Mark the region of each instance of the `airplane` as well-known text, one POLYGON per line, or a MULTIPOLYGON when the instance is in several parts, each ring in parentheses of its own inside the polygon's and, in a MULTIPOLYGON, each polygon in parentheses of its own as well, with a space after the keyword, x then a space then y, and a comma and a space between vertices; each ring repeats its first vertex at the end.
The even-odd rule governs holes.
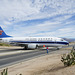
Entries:
POLYGON ((60 48, 64 45, 68 45, 70 43, 62 38, 54 37, 16 37, 10 36, 5 33, 1 27, 0 28, 0 42, 8 43, 13 45, 22 46, 27 50, 28 49, 35 49, 41 47, 55 47, 60 48))

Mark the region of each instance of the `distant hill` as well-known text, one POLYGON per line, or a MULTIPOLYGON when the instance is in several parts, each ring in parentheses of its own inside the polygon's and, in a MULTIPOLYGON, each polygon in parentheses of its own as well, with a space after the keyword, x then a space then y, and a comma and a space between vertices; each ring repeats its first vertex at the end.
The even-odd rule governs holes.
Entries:
POLYGON ((75 38, 62 38, 65 40, 71 42, 75 42, 75 38))

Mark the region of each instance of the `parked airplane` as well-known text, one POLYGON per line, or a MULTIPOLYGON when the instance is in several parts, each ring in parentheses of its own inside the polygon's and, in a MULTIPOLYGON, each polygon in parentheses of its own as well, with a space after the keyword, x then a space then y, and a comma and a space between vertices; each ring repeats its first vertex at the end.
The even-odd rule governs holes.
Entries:
POLYGON ((0 26, 0 41, 3 42, 17 45, 22 46, 24 46, 26 50, 27 49, 35 49, 36 48, 45 46, 46 47, 57 47, 58 48, 63 46, 64 45, 68 45, 69 44, 68 41, 65 40, 61 38, 53 37, 13 37, 6 34, 0 26))

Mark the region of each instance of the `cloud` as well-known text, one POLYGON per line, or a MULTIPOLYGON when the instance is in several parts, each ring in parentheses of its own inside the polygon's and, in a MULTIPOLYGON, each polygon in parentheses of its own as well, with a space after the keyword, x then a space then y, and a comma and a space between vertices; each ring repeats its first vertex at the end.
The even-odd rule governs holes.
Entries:
POLYGON ((58 14, 64 14, 69 13, 67 14, 75 13, 75 11, 73 11, 75 6, 74 5, 74 1, 72 0, 68 0, 70 1, 66 0, 65 1, 59 0, 47 0, 49 1, 45 0, 47 1, 41 0, 33 0, 35 1, 31 0, 16 0, 10 1, 12 0, 8 1, 10 0, 4 0, 0 1, 0 12, 1 18, 3 18, 4 20, 4 18, 9 20, 9 21, 13 20, 11 19, 14 18, 14 20, 18 21, 27 20, 35 19, 42 18, 50 17, 50 16, 58 14))
POLYGON ((58 29, 55 31, 42 33, 36 34, 36 36, 47 36, 50 37, 48 36, 60 37, 65 37, 63 36, 70 38, 72 38, 72 35, 74 38, 75 31, 73 27, 71 28, 66 28, 58 29))
POLYGON ((75 36, 71 34, 74 33, 75 22, 74 20, 75 14, 74 16, 75 12, 75 1, 73 0, 0 0, 0 26, 2 26, 5 31, 9 34, 13 35, 14 36, 21 36, 19 35, 24 36, 49 36, 70 37, 75 37, 75 36))

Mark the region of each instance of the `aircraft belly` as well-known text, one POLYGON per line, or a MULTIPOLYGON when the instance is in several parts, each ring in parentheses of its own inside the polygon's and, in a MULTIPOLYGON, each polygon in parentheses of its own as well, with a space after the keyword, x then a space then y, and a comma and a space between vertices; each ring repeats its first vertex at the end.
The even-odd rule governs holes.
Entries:
POLYGON ((55 47, 62 46, 62 44, 38 44, 38 46, 42 46, 45 45, 45 47, 55 47))

